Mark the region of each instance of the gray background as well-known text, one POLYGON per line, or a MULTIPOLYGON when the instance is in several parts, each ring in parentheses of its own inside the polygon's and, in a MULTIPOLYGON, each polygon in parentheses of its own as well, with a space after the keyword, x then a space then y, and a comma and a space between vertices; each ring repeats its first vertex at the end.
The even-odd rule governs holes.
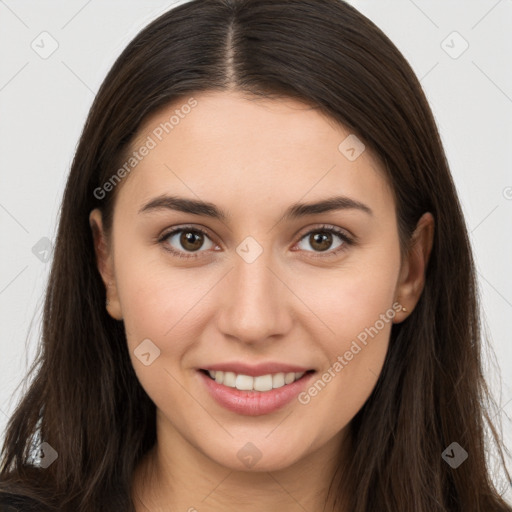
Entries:
MULTIPOLYGON (((0 301, 0 442, 7 420, 23 388, 14 394, 34 356, 40 329, 42 299, 51 261, 51 245, 55 235, 59 206, 74 150, 94 95, 114 60, 139 30, 175 3, 161 0, 125 1, 74 0, 41 2, 18 0, 0 0, 0 224, 1 228, 0 301), (59 46, 48 56, 52 46, 59 46)), ((377 24, 392 39, 408 60, 421 80, 437 121, 460 196, 474 249, 480 285, 485 330, 501 369, 503 382, 493 364, 493 353, 484 352, 487 376, 501 409, 495 418, 502 418, 507 446, 512 447, 511 423, 507 416, 512 416, 512 345, 509 327, 512 310, 512 283, 510 267, 512 255, 512 69, 509 62, 512 51, 512 0, 395 0, 383 2, 352 0, 352 4, 377 24)), ((500 486, 512 502, 512 488, 505 481, 500 486)))

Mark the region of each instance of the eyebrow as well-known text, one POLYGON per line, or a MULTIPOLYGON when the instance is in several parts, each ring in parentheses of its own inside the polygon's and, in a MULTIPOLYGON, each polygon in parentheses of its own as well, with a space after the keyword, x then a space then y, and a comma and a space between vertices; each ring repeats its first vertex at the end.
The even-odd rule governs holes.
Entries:
MULTIPOLYGON (((147 203, 139 210, 138 214, 159 210, 173 210, 191 214, 209 217, 223 221, 227 220, 229 215, 212 203, 176 196, 162 195, 151 200, 147 203)), ((361 202, 345 196, 336 196, 312 203, 293 203, 286 211, 280 220, 288 220, 300 218, 305 216, 333 211, 344 210, 359 210, 372 216, 373 212, 370 207, 361 202)))

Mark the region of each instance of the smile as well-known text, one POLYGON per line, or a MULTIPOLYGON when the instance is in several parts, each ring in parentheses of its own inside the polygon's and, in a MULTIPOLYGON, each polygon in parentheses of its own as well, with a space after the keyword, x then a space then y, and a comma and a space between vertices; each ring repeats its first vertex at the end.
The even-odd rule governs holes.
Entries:
POLYGON ((306 372, 295 372, 267 374, 259 376, 251 376, 242 374, 238 374, 228 371, 220 371, 210 370, 208 373, 210 377, 218 383, 231 388, 235 388, 241 391, 251 391, 266 392, 273 389, 277 389, 290 384, 300 379, 306 372))
POLYGON ((258 368, 241 365, 228 365, 219 366, 215 369, 199 369, 198 373, 208 396, 225 409, 240 415, 255 416, 269 414, 279 410, 297 400, 293 400, 307 387, 316 371, 297 367, 283 367, 283 365, 263 365, 258 368), (223 371, 218 367, 224 367, 223 371))

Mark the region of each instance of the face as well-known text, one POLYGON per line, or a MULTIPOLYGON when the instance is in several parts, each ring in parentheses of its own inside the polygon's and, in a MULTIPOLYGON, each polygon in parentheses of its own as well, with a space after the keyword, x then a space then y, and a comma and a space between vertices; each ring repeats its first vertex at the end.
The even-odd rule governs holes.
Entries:
MULTIPOLYGON (((158 112, 144 123, 130 149, 145 154, 119 186, 114 213, 112 237, 102 250, 98 249, 100 273, 108 287, 109 313, 124 322, 131 360, 140 383, 156 405, 160 441, 184 445, 224 467, 265 471, 285 468, 340 438, 372 392, 385 359, 392 324, 406 318, 399 304, 413 308, 411 270, 419 265, 401 265, 394 197, 376 158, 350 132, 307 105, 291 100, 261 100, 226 92, 196 93, 193 108, 184 108, 188 98, 158 112), (296 207, 335 199, 330 205, 296 207), (173 126, 165 125, 178 109, 173 126)), ((95 209, 90 218, 103 238, 101 214, 95 209)))

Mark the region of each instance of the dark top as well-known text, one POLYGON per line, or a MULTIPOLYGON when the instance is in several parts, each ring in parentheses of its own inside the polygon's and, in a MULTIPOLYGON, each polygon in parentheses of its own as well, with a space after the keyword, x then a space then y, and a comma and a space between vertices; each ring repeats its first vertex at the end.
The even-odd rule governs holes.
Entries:
POLYGON ((28 509, 24 508, 20 508, 20 506, 17 506, 7 500, 4 500, 0 501, 0 512, 23 512, 28 509))
POLYGON ((34 501, 24 497, 16 496, 10 496, 2 495, 0 498, 0 512, 39 512, 41 509, 34 501))

